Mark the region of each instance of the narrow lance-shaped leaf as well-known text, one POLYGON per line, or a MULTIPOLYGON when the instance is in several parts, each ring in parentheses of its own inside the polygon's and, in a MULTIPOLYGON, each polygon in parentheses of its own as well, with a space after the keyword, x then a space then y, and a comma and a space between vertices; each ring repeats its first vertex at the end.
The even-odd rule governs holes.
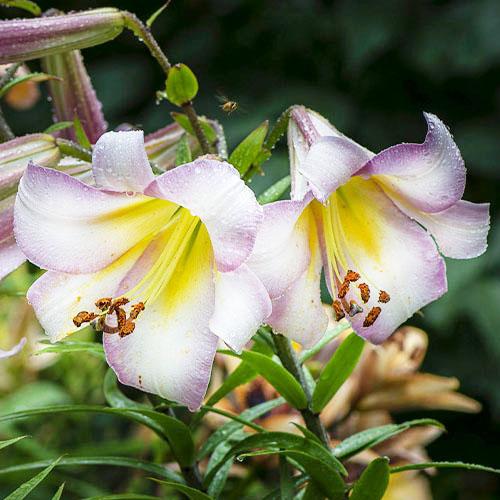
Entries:
POLYGON ((2 449, 12 445, 23 439, 27 437, 26 435, 22 436, 21 436, 7 440, 0 441, 0 450, 2 450, 2 449))
POLYGON ((335 394, 352 372, 354 369, 361 355, 365 340, 353 333, 351 333, 342 343, 338 348, 321 373, 317 382, 312 398, 312 410, 317 413, 321 411, 335 394))
POLYGON ((30 0, 0 0, 0 5, 8 7, 18 8, 26 11, 36 16, 40 16, 42 12, 39 6, 34 2, 30 0))
POLYGON ((245 361, 255 370, 261 375, 294 407, 300 409, 306 408, 308 403, 306 396, 302 388, 298 382, 286 369, 271 358, 259 353, 250 351, 246 351, 238 356, 231 352, 227 352, 227 354, 239 357, 245 361))
POLYGON ((350 500, 381 500, 388 486, 389 480, 389 460, 383 456, 372 461, 363 472, 354 485, 350 500))
POLYGON ((431 468, 448 468, 472 470, 495 473, 496 474, 500 474, 500 469, 497 469, 490 467, 477 464, 466 463, 458 461, 453 462, 429 462, 413 464, 409 464, 400 466, 392 467, 390 470, 391 473, 397 473, 406 471, 411 470, 419 470, 431 468))
POLYGON ((56 76, 46 73, 37 72, 33 73, 30 73, 18 76, 12 79, 5 85, 0 89, 0 97, 2 97, 14 87, 29 81, 36 83, 53 80, 60 82, 61 80, 56 76))
POLYGON ((124 17, 118 9, 112 8, 102 8, 80 12, 30 19, 16 19, 0 21, 0 63, 6 63, 30 60, 52 54, 94 46, 111 40, 121 33, 125 25, 124 17))
POLYGON ((258 196, 258 200, 260 204, 265 204, 270 203, 276 201, 289 189, 291 182, 291 176, 287 175, 275 183, 258 196))
POLYGON ((178 491, 183 493, 191 500, 212 500, 212 497, 209 496, 201 491, 191 487, 184 485, 172 482, 155 479, 151 478, 153 480, 158 483, 163 485, 168 486, 178 491))
MULTIPOLYGON (((102 112, 102 106, 96 95, 89 76, 84 65, 83 58, 79 50, 67 52, 48 56, 42 59, 42 66, 47 73, 60 77, 62 81, 49 82, 49 91, 51 95, 54 117, 54 121, 58 122, 73 121, 76 115, 81 123, 83 129, 90 142, 94 144, 97 140, 108 128, 102 112)), ((68 128, 60 131, 58 135, 73 141, 77 140, 77 134, 75 129, 68 128)))
POLYGON ((59 500, 61 499, 65 484, 66 483, 62 483, 52 498, 52 500, 59 500))
POLYGON ((187 138, 187 134, 184 134, 177 144, 176 153, 176 165, 178 166, 192 161, 191 150, 190 152, 189 144, 187 138))
POLYGON ((20 486, 13 492, 4 499, 6 500, 23 500, 27 496, 49 475, 52 470, 61 460, 61 458, 58 458, 50 464, 42 471, 28 481, 24 483, 20 486))
POLYGON ((234 150, 229 157, 229 161, 239 172, 241 176, 244 176, 247 171, 255 161, 262 149, 263 144, 268 131, 269 125, 267 121, 265 121, 249 134, 234 150))

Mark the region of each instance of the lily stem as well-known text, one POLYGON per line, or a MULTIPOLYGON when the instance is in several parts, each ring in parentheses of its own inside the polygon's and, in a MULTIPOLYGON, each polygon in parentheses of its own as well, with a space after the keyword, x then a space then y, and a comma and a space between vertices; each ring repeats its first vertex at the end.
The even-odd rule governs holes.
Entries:
POLYGON ((284 366, 295 378, 299 382, 305 393, 309 404, 308 408, 300 410, 307 428, 319 438, 326 448, 330 449, 329 439, 328 435, 320 419, 319 414, 314 413, 310 408, 312 396, 310 388, 306 380, 302 367, 288 338, 280 334, 274 334, 273 337, 278 356, 284 366))
POLYGON ((205 155, 211 153, 211 148, 208 140, 201 126, 199 118, 191 102, 182 105, 184 111, 187 116, 195 134, 200 144, 202 150, 205 155))

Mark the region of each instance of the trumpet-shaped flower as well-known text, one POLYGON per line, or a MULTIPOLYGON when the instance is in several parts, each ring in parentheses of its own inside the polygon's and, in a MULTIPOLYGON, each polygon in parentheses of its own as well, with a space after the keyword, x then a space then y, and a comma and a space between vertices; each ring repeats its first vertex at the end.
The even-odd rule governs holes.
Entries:
POLYGON ((204 157, 154 177, 145 152, 142 131, 105 133, 94 146, 92 167, 96 188, 58 171, 30 165, 20 183, 15 208, 15 233, 18 244, 29 260, 48 270, 29 290, 28 297, 42 325, 53 341, 61 339, 92 320, 104 333, 104 346, 108 362, 122 383, 186 404, 192 410, 198 408, 205 393, 218 339, 222 339, 233 349, 240 350, 271 310, 271 302, 263 285, 245 263, 253 247, 262 217, 262 209, 235 169, 227 163, 204 157))
POLYGON ((422 307, 441 296, 447 289, 445 263, 442 255, 454 258, 473 258, 484 252, 489 225, 489 205, 461 201, 465 186, 465 169, 463 160, 446 126, 435 115, 425 114, 429 130, 423 144, 400 144, 389 148, 376 155, 340 133, 321 116, 302 107, 292 109, 288 135, 292 180, 292 201, 283 201, 265 206, 265 224, 258 239, 250 264, 266 285, 273 300, 273 313, 269 320, 275 330, 305 344, 313 344, 325 331, 327 320, 320 303, 320 275, 323 267, 337 319, 347 317, 357 333, 373 343, 380 343, 393 333, 398 326, 422 307), (268 246, 269 235, 273 235, 273 244, 268 246))

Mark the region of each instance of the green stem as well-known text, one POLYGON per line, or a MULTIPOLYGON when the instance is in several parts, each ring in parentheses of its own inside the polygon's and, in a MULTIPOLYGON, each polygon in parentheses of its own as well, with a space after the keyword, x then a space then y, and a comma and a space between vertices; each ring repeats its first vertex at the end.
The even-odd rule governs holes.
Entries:
POLYGON ((134 14, 127 11, 122 12, 125 20, 125 24, 148 48, 150 52, 160 65, 166 75, 171 68, 171 64, 153 36, 150 29, 134 14))
POLYGON ((198 140, 200 144, 203 153, 208 154, 212 152, 208 140, 203 131, 197 114, 191 102, 182 106, 184 111, 188 118, 198 140))
MULTIPOLYGON (((284 336, 276 333, 273 337, 277 353, 283 365, 296 379, 302 387, 310 405, 312 395, 309 386, 306 381, 303 370, 296 356, 290 341, 284 336)), ((320 419, 318 414, 312 412, 309 407, 303 410, 300 410, 307 428, 317 436, 325 446, 330 449, 329 438, 325 429, 320 419)))

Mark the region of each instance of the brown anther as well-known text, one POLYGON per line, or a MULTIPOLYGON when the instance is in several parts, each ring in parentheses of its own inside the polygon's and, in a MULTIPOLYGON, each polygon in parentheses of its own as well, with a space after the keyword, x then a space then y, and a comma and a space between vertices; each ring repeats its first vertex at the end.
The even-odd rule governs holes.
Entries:
POLYGON ((112 312, 118 308, 119 308, 129 303, 129 299, 128 299, 125 297, 120 297, 122 298, 115 299, 112 303, 109 309, 110 309, 110 312, 112 312))
POLYGON ((369 286, 365 283, 362 283, 358 285, 358 289, 359 288, 362 300, 365 303, 367 303, 370 297, 370 290, 369 286))
POLYGON ((92 313, 85 311, 81 311, 72 320, 76 327, 80 327, 82 324, 90 322, 96 318, 98 316, 94 313, 92 313))
POLYGON ((145 309, 145 306, 143 302, 139 302, 133 306, 131 311, 129 317, 131 320, 135 320, 141 312, 145 309))
POLYGON ((95 302, 95 306, 102 311, 106 310, 111 306, 112 300, 111 298, 100 298, 95 302))
POLYGON ((119 336, 123 338, 124 337, 129 335, 133 332, 135 328, 135 324, 133 321, 127 320, 121 327, 119 332, 119 336))
POLYGON ((390 300, 390 295, 385 291, 382 290, 379 292, 379 296, 378 301, 381 303, 388 303, 390 300))
POLYGON ((381 312, 381 308, 377 306, 371 309, 364 320, 363 325, 363 327, 370 327, 376 320, 380 314, 381 312))
POLYGON ((345 317, 345 313, 344 312, 340 301, 336 300, 335 300, 332 305, 334 312, 336 321, 339 321, 345 317))
POLYGON ((360 313, 363 312, 363 308, 353 300, 352 299, 349 303, 349 308, 348 313, 350 317, 354 317, 355 315, 360 313))
POLYGON ((339 289, 338 293, 338 297, 339 299, 343 299, 346 295, 349 290, 350 283, 346 278, 342 284, 339 289))
POLYGON ((360 279, 360 274, 354 271, 350 270, 348 270, 346 274, 344 282, 345 281, 354 282, 360 279))
POLYGON ((121 331, 127 321, 127 316, 125 311, 121 308, 115 308, 115 312, 116 314, 118 327, 120 331, 121 331))

